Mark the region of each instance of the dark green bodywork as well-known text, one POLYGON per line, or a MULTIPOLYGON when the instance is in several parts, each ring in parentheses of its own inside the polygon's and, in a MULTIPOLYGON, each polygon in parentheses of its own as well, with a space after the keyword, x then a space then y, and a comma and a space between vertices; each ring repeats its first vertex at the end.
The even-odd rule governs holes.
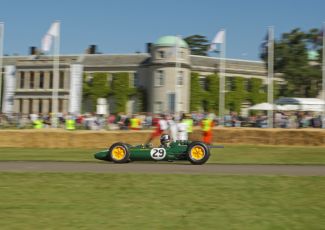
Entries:
MULTIPOLYGON (((154 148, 164 148, 166 151, 166 155, 161 161, 185 160, 187 160, 186 154, 188 147, 188 145, 192 142, 188 141, 178 141, 176 142, 172 142, 169 147, 150 147, 143 145, 137 145, 135 146, 127 145, 130 153, 130 160, 133 161, 154 161, 154 160, 151 156, 150 151, 154 148)), ((97 159, 102 160, 110 161, 109 156, 109 149, 98 152, 93 156, 97 159)))

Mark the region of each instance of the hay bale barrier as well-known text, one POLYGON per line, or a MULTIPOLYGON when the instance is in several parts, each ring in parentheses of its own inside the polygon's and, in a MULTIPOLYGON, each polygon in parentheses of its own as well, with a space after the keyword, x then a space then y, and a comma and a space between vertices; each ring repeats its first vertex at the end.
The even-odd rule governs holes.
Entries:
MULTIPOLYGON (((81 131, 49 130, 45 129, 43 130, 0 130, 0 147, 52 148, 105 148, 116 142, 122 142, 132 144, 143 144, 148 138, 152 131, 148 130, 134 131, 81 131)), ((215 144, 250 144, 273 145, 311 146, 325 146, 325 130, 319 129, 266 129, 244 128, 214 128, 213 140, 215 144)), ((191 139, 201 140, 201 133, 199 129, 195 129, 191 139)), ((158 137, 153 144, 157 145, 160 142, 158 137)))
POLYGON ((325 146, 325 130, 319 129, 268 129, 246 128, 218 128, 214 130, 214 141, 222 143, 250 144, 275 145, 282 145, 305 146, 325 146))

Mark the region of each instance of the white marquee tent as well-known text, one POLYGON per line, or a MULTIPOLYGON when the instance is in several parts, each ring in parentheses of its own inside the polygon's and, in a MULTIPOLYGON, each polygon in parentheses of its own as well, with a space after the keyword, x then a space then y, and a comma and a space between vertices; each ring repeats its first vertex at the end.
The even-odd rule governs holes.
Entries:
POLYGON ((308 111, 312 111, 319 112, 323 111, 325 105, 325 101, 322 100, 317 98, 281 98, 277 100, 274 102, 278 105, 282 105, 283 106, 282 109, 285 110, 291 110, 308 111))
POLYGON ((282 110, 283 106, 279 105, 277 105, 273 104, 273 105, 269 103, 259 103, 261 104, 257 104, 248 108, 250 110, 282 110))
POLYGON ((281 98, 277 100, 276 100, 274 105, 267 103, 262 103, 254 105, 248 108, 250 110, 266 110, 264 111, 271 110, 292 111, 310 111, 319 112, 323 111, 325 104, 323 100, 316 98, 281 98))

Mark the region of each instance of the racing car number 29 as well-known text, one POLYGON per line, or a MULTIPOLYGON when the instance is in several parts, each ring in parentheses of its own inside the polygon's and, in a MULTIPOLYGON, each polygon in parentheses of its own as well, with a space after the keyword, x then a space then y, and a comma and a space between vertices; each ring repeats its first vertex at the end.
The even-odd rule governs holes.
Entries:
POLYGON ((150 154, 152 158, 152 159, 157 160, 161 160, 165 158, 166 154, 166 149, 162 148, 153 148, 152 150, 151 148, 150 154))
POLYGON ((134 161, 158 161, 156 162, 165 161, 171 162, 174 161, 182 161, 180 160, 188 161, 194 165, 201 165, 207 162, 210 156, 210 148, 219 146, 208 146, 204 143, 200 141, 175 141, 166 146, 162 145, 158 147, 154 147, 150 145, 133 145, 127 144, 120 142, 113 143, 107 150, 107 148, 99 152, 95 153, 94 157, 99 160, 110 161, 116 163, 126 163, 134 161))

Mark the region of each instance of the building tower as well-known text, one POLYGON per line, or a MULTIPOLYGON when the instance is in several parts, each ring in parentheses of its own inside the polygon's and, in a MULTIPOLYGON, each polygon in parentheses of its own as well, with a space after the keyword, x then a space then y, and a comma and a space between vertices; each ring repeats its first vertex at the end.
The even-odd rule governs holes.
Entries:
POLYGON ((163 36, 156 41, 152 46, 150 51, 151 55, 150 66, 149 70, 150 74, 148 85, 149 85, 148 90, 148 110, 156 113, 169 112, 167 113, 189 112, 190 86, 190 53, 187 42, 176 36, 163 36))

